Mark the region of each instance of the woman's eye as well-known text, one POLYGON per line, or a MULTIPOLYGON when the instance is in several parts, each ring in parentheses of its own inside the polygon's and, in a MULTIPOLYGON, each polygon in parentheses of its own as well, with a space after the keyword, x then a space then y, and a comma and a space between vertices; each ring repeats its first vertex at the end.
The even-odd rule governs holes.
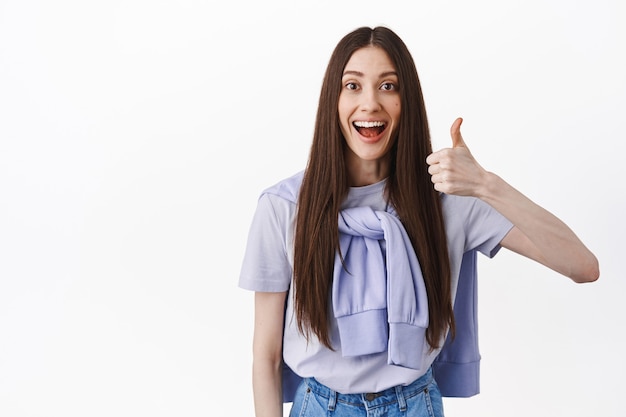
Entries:
POLYGON ((352 82, 347 82, 345 86, 348 90, 356 90, 358 87, 356 83, 352 82))
POLYGON ((396 87, 394 83, 388 82, 389 83, 384 83, 381 85, 381 89, 387 91, 392 91, 396 89, 396 87))

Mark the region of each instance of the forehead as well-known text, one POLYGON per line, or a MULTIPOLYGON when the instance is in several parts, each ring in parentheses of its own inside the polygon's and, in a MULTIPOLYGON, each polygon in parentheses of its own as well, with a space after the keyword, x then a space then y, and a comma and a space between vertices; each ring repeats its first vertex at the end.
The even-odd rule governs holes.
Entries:
POLYGON ((396 71, 396 69, 385 50, 379 47, 370 46, 358 49, 354 52, 347 63, 344 70, 344 74, 351 72, 356 72, 365 75, 376 76, 382 74, 396 71))

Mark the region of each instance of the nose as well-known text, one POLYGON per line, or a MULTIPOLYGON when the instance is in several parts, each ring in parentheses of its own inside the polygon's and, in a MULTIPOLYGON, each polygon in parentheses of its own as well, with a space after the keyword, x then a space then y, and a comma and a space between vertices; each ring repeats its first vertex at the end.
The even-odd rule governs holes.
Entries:
POLYGON ((361 103, 360 107, 363 112, 375 112, 381 110, 381 106, 378 95, 378 90, 373 88, 369 88, 367 89, 363 89, 363 92, 361 96, 361 103))

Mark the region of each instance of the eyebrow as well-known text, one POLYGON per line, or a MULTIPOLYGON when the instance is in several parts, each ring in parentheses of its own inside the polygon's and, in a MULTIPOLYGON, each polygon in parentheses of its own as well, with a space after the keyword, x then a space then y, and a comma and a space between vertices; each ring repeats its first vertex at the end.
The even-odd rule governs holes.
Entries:
MULTIPOLYGON (((350 70, 343 72, 343 76, 349 75, 353 75, 361 77, 365 76, 363 75, 365 74, 359 71, 350 70)), ((397 73, 394 71, 390 71, 379 74, 379 77, 383 78, 394 75, 392 76, 397 76, 397 73)))

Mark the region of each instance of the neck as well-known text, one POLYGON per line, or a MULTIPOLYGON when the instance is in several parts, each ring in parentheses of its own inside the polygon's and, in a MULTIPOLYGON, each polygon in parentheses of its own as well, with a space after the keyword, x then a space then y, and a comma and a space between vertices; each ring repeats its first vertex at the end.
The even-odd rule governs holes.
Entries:
POLYGON ((388 176, 389 170, 389 163, 388 158, 370 161, 363 160, 359 158, 351 158, 347 155, 346 159, 347 175, 349 186, 353 187, 357 187, 369 185, 380 182, 388 176))

